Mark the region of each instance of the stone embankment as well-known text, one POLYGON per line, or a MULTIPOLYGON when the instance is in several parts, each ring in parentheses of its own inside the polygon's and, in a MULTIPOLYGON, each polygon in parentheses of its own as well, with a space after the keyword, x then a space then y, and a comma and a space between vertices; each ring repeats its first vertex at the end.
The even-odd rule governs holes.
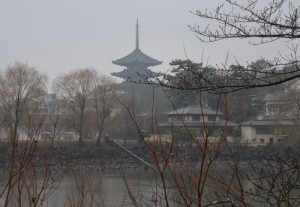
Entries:
MULTIPOLYGON (((41 169, 46 166, 51 166, 52 170, 59 170, 60 168, 64 168, 73 169, 77 171, 89 169, 90 170, 100 171, 105 169, 110 170, 124 168, 122 169, 133 168, 143 168, 146 166, 144 164, 134 157, 116 146, 110 147, 103 147, 87 146, 77 147, 73 146, 71 147, 55 147, 36 149, 31 153, 28 149, 20 147, 20 151, 16 152, 17 162, 26 162, 26 160, 30 160, 30 165, 41 169)), ((10 161, 13 154, 5 148, 3 146, 0 150, 0 167, 1 171, 6 170, 10 165, 10 161)), ((146 150, 142 147, 137 147, 129 149, 143 160, 148 160, 146 150)))
MULTIPOLYGON (((148 162, 153 167, 153 161, 150 157, 146 148, 142 146, 128 147, 127 151, 114 144, 108 144, 100 147, 92 146, 74 146, 42 147, 38 147, 31 151, 27 146, 19 146, 17 151, 15 153, 15 165, 24 165, 29 163, 32 166, 42 170, 47 166, 51 166, 51 170, 69 169, 79 171, 89 169, 95 171, 121 169, 134 169, 149 168, 148 162), (131 153, 127 153, 129 149, 131 153)), ((274 157, 280 157, 288 153, 292 153, 294 157, 300 158, 300 148, 290 149, 290 148, 274 146, 264 147, 255 147, 257 148, 238 146, 230 146, 230 149, 225 147, 220 151, 218 159, 214 161, 218 166, 222 165, 227 166, 227 161, 232 161, 233 156, 238 160, 240 164, 245 165, 248 161, 252 161, 266 159, 274 157)), ((176 152, 171 152, 169 159, 179 168, 184 165, 193 163, 196 167, 201 157, 198 150, 195 147, 188 150, 177 148, 176 152)), ((11 165, 12 153, 7 146, 3 145, 0 148, 0 171, 7 171, 11 165)), ((165 152, 169 152, 167 149, 165 152)))

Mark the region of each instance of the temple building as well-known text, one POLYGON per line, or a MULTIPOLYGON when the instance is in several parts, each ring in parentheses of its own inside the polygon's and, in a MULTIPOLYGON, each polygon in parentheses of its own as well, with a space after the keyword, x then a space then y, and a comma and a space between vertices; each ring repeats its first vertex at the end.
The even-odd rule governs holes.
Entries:
POLYGON ((123 71, 111 73, 111 75, 131 81, 138 81, 144 79, 141 77, 156 77, 160 74, 154 72, 147 68, 154 66, 159 65, 163 62, 152 58, 142 52, 139 48, 139 26, 138 21, 137 19, 136 28, 136 46, 134 50, 134 51, 122 58, 121 58, 111 62, 114 64, 126 67, 123 71))

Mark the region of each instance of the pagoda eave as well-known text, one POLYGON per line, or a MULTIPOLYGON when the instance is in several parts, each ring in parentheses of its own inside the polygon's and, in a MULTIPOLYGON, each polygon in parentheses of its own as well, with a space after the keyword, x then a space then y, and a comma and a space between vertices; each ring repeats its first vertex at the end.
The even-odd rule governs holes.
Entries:
POLYGON ((130 69, 124 69, 123 71, 119 72, 115 72, 111 73, 111 75, 128 80, 133 80, 147 78, 152 78, 157 77, 161 74, 152 71, 148 69, 138 70, 139 71, 130 69))
POLYGON ((135 68, 137 67, 142 68, 146 68, 162 64, 162 61, 157 61, 157 63, 148 63, 142 62, 138 60, 137 60, 130 62, 126 62, 115 60, 117 61, 112 61, 113 64, 123 66, 129 68, 135 68))
POLYGON ((113 61, 112 62, 117 65, 129 67, 127 66, 135 64, 140 64, 146 67, 154 66, 158 65, 162 63, 162 61, 159 61, 145 54, 139 49, 136 49, 128 55, 120 59, 113 61))

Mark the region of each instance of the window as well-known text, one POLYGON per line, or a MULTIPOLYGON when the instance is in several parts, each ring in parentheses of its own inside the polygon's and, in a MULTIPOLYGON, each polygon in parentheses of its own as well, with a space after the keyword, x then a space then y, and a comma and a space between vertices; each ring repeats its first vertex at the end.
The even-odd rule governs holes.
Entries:
POLYGON ((196 136, 199 137, 203 137, 203 133, 202 130, 195 130, 196 136))
POLYGON ((171 120, 174 121, 178 120, 177 119, 177 116, 171 116, 171 120))
POLYGON ((270 134, 270 130, 269 127, 257 127, 256 129, 256 133, 259 134, 270 134))
POLYGON ((269 142, 272 143, 273 143, 273 138, 269 138, 269 142))
POLYGON ((192 115, 192 121, 200 121, 200 115, 192 115))
POLYGON ((264 139, 260 139, 260 143, 264 143, 264 139))
POLYGON ((280 134, 285 135, 291 134, 292 130, 292 128, 288 127, 282 127, 281 129, 282 133, 280 134))
POLYGON ((208 115, 208 121, 215 121, 216 120, 216 116, 214 115, 208 115))

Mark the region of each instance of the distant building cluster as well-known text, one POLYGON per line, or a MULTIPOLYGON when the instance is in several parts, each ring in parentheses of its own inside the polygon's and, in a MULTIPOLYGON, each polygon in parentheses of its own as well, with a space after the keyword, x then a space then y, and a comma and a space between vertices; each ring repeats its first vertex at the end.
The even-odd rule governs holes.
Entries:
POLYGON ((212 110, 199 105, 189 106, 165 113, 168 117, 168 121, 160 124, 160 127, 164 129, 166 133, 175 134, 175 131, 192 131, 194 135, 199 141, 208 136, 209 142, 218 142, 225 135, 225 141, 243 144, 251 146, 262 146, 279 142, 283 143, 289 140, 297 138, 300 125, 298 111, 293 105, 292 101, 285 98, 285 94, 266 94, 262 101, 263 105, 263 111, 259 113, 256 118, 239 123, 235 123, 221 118, 223 115, 221 112, 212 110), (224 132, 227 134, 222 134, 224 132))

